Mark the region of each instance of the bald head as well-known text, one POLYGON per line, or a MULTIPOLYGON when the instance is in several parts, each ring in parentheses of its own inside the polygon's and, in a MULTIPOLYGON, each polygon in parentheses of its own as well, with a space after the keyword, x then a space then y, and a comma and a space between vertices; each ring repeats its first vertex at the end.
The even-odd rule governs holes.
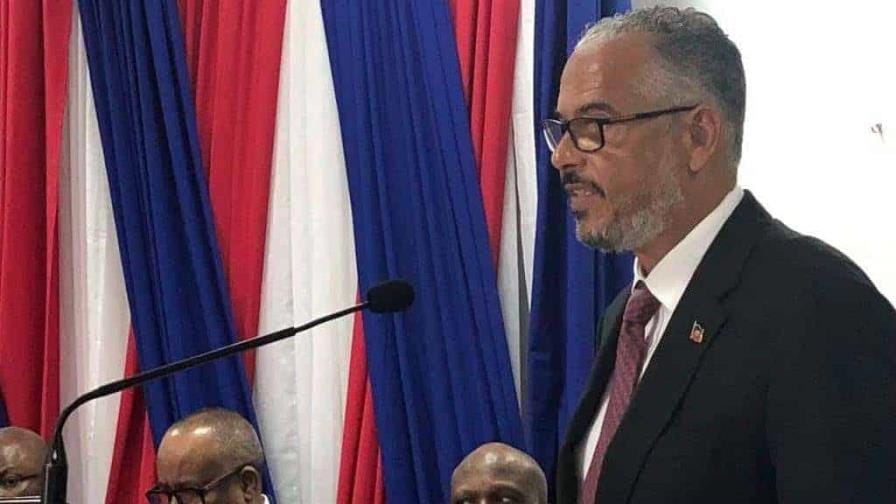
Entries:
POLYGON ((29 430, 15 427, 0 428, 0 497, 37 496, 41 494, 43 483, 43 477, 42 466, 47 450, 46 444, 40 436, 29 430))
POLYGON ((547 504, 547 485, 545 475, 535 460, 522 451, 502 443, 488 443, 479 447, 464 458, 454 471, 451 482, 451 503, 456 504, 485 504, 511 502, 522 504, 547 504))
POLYGON ((160 488, 172 490, 183 488, 204 488, 214 482, 214 488, 206 497, 207 504, 262 503, 260 470, 263 463, 263 454, 258 436, 251 424, 237 413, 222 409, 209 409, 197 412, 172 425, 165 434, 160 445, 157 460, 158 483, 160 488))

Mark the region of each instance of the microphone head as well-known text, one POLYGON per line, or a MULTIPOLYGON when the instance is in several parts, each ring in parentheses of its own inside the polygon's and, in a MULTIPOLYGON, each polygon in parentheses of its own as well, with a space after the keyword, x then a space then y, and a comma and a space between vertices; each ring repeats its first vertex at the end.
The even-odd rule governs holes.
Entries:
POLYGON ((376 313, 392 313, 406 310, 413 303, 415 295, 413 287, 408 282, 401 280, 390 280, 376 285, 370 288, 366 294, 366 300, 369 304, 369 309, 376 313))

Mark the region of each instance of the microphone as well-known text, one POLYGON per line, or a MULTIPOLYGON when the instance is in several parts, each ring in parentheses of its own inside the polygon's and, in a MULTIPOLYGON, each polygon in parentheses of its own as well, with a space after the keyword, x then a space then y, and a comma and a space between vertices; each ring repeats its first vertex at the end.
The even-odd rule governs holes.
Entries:
POLYGON ((367 300, 369 304, 369 309, 376 313, 386 313, 399 312, 408 308, 414 302, 414 290, 410 284, 402 280, 391 280, 378 284, 367 291, 367 300))
POLYGON ((87 402, 163 377, 247 350, 266 345, 292 336, 324 323, 364 309, 369 309, 375 313, 393 313, 403 311, 410 307, 414 300, 414 289, 408 282, 401 280, 390 280, 371 287, 366 293, 364 302, 313 320, 300 326, 283 329, 276 332, 235 343, 160 366, 101 386, 78 397, 62 410, 55 425, 51 448, 48 452, 44 467, 45 479, 43 495, 40 501, 43 504, 66 504, 67 482, 67 473, 68 469, 62 433, 66 421, 77 408, 87 402))

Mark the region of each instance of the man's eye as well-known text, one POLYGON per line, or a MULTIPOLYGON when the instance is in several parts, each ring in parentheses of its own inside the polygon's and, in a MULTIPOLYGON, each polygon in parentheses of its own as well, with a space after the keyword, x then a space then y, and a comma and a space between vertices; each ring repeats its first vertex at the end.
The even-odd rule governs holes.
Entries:
POLYGON ((16 486, 22 481, 21 478, 14 476, 7 476, 0 479, 0 485, 7 488, 11 488, 16 486))

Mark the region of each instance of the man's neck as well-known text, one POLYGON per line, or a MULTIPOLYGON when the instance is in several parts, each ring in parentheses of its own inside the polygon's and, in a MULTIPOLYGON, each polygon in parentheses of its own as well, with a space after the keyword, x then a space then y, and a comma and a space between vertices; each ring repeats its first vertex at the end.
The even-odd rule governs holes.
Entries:
POLYGON ((679 243, 704 219, 717 207, 734 186, 718 192, 712 198, 685 198, 681 205, 672 212, 665 230, 648 244, 634 252, 642 272, 645 276, 679 243))

